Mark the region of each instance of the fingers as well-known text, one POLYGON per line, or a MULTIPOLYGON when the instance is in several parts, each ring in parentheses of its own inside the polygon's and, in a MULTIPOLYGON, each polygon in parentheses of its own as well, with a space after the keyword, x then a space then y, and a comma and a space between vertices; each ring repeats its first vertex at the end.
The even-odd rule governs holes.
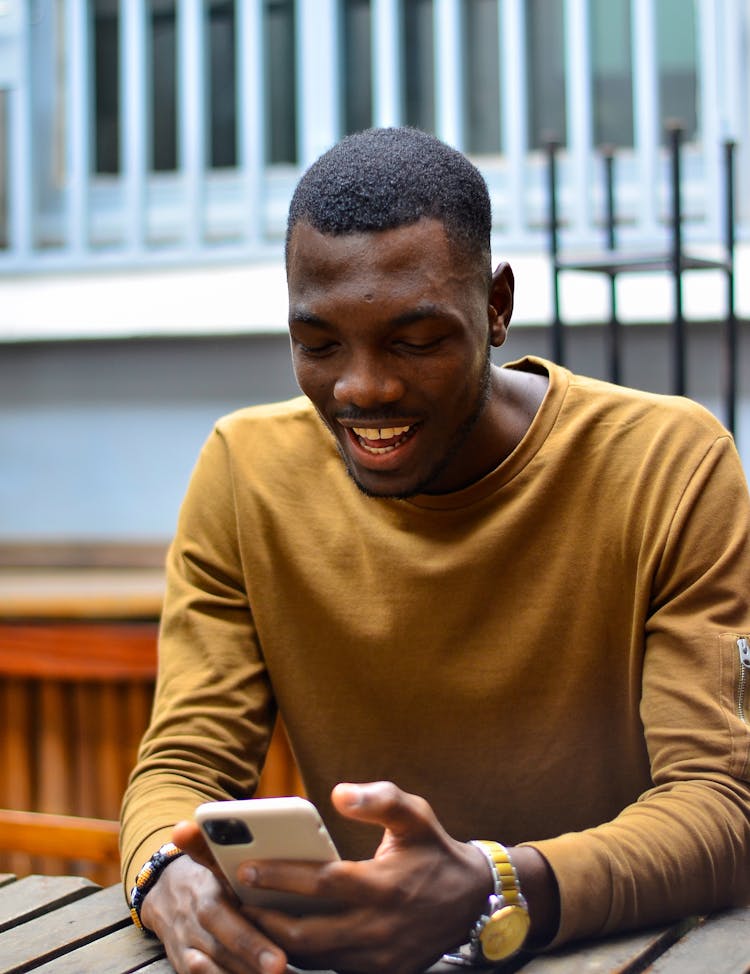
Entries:
POLYGON ((196 927, 194 931, 182 930, 183 939, 176 941, 168 936, 164 941, 169 959, 178 974, 284 974, 287 970, 287 955, 273 944, 264 933, 245 924, 227 924, 226 930, 213 929, 210 935, 206 929, 196 927))
POLYGON ((195 862, 211 871, 224 889, 228 897, 234 901, 235 896, 227 879, 214 857, 198 825, 192 821, 186 820, 180 822, 174 827, 171 840, 195 862))
POLYGON ((261 974, 282 974, 287 969, 286 964, 280 968, 268 969, 258 966, 253 966, 249 960, 243 959, 238 966, 233 964, 226 966, 221 965, 208 953, 198 948, 189 948, 177 953, 167 949, 167 957, 177 974, 253 974, 257 972, 261 974))
POLYGON ((198 911, 197 918, 204 930, 210 933, 211 941, 205 947, 222 970, 245 974, 249 971, 256 971, 265 974, 283 974, 287 969, 287 956, 266 934, 251 923, 246 916, 236 913, 232 910, 212 911, 210 915, 203 915, 198 911))
POLYGON ((391 782, 381 781, 362 784, 340 783, 332 790, 332 799, 334 806, 340 814, 352 819, 382 826, 398 841, 419 841, 443 832, 429 804, 421 797, 404 792, 391 782))
POLYGON ((307 968, 365 971, 371 969, 394 971, 391 965, 379 965, 375 963, 381 944, 373 940, 368 932, 371 928, 366 924, 362 924, 360 914, 355 911, 336 916, 293 918, 281 913, 263 910, 254 912, 253 920, 273 941, 282 945, 291 962, 307 968))
POLYGON ((214 858, 197 823, 186 820, 180 822, 173 828, 172 841, 195 861, 215 871, 216 865, 214 858))
POLYGON ((145 898, 143 918, 163 943, 170 961, 178 974, 283 974, 287 968, 287 958, 283 950, 236 908, 214 876, 186 855, 177 860, 166 869, 145 898))
POLYGON ((245 862, 238 868, 237 876, 240 883, 259 894, 256 898, 248 894, 246 906, 266 906, 292 914, 327 913, 335 912, 337 908, 354 900, 362 893, 362 881, 357 877, 362 868, 360 863, 344 861, 325 863, 314 863, 278 860, 262 860, 245 862), (264 902, 263 891, 273 891, 273 899, 264 902), (277 906, 274 900, 279 896, 288 903, 277 906))
POLYGON ((255 911, 254 922, 284 949, 291 963, 306 969, 367 972, 387 972, 391 974, 412 974, 426 970, 445 951, 439 941, 436 949, 434 924, 430 918, 427 945, 420 943, 420 930, 415 937, 414 920, 402 908, 395 919, 386 912, 363 906, 335 916, 294 918, 272 911, 255 911))

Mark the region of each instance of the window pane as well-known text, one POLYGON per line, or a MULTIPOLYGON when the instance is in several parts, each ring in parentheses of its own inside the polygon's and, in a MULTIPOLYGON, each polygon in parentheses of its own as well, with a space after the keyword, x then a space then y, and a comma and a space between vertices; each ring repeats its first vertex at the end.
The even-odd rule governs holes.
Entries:
POLYGON ((236 146, 236 62, 235 11, 234 0, 211 0, 209 12, 209 80, 210 102, 210 165, 214 168, 235 166, 237 157, 236 146))
POLYGON ((689 0, 656 0, 657 13, 660 114, 663 131, 666 121, 673 119, 682 121, 687 139, 694 137, 697 129, 697 80, 695 14, 694 4, 689 0))
POLYGON ((93 0, 93 37, 94 53, 93 90, 94 112, 94 171, 98 173, 119 173, 119 126, 120 104, 119 77, 119 5, 117 0, 93 0))
POLYGON ((151 55, 151 165, 153 171, 174 171, 177 165, 176 86, 176 25, 175 0, 151 0, 150 15, 151 37, 150 51, 151 55))
POLYGON ((295 163, 297 159, 296 128, 296 116, 295 23, 294 0, 265 0, 264 41, 265 61, 264 66, 265 88, 266 159, 270 163, 295 163))
POLYGON ((407 124, 433 133, 435 118, 434 91, 434 51, 433 0, 403 0, 402 16, 403 20, 402 40, 403 46, 402 50, 404 89, 404 118, 407 124))
POLYGON ((528 112, 529 139, 531 147, 540 148, 550 136, 556 138, 561 144, 565 144, 566 132, 563 9, 562 0, 526 0, 526 23, 528 112))
POLYGON ((342 65, 343 113, 345 132, 350 133, 370 127, 372 123, 371 18, 370 0, 343 0, 341 13, 342 35, 342 65))
POLYGON ((591 51, 593 83, 594 140, 597 145, 610 144, 620 146, 633 146, 633 125, 631 11, 631 0, 589 0, 591 51))
POLYGON ((494 153, 500 152, 500 105, 498 0, 465 0, 462 5, 463 21, 463 91, 465 128, 464 135, 466 151, 473 154, 494 153))

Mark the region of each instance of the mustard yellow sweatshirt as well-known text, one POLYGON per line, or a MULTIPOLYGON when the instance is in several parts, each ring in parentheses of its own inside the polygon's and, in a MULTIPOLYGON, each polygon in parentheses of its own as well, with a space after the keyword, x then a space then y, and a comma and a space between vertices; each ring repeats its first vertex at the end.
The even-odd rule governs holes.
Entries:
POLYGON ((708 412, 688 400, 655 396, 576 376, 540 359, 526 359, 509 367, 550 373, 549 391, 524 440, 497 469, 469 488, 446 495, 399 500, 367 499, 348 478, 331 437, 306 399, 242 410, 220 420, 202 451, 184 502, 169 558, 155 709, 123 805, 122 850, 126 890, 141 865, 202 800, 252 796, 277 709, 281 710, 310 797, 319 807, 343 856, 366 857, 377 844, 378 832, 339 819, 328 796, 335 782, 389 779, 429 800, 446 829, 458 839, 493 838, 507 844, 532 842, 548 859, 559 883, 562 913, 556 943, 701 912, 750 899, 750 672, 741 666, 742 639, 750 632, 750 507, 746 483, 732 439, 708 412))

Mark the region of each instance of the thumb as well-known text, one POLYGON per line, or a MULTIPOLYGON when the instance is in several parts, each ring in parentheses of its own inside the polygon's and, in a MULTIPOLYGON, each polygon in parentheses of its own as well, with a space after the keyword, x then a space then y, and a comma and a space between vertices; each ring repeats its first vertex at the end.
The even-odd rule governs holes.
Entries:
POLYGON ((429 804, 421 797, 405 792, 391 782, 380 781, 360 784, 344 783, 337 784, 332 792, 332 801, 337 811, 345 817, 362 822, 382 826, 399 845, 420 842, 434 837, 442 830, 429 804))
POLYGON ((172 841, 192 859, 215 872, 217 872, 216 862, 200 829, 196 822, 185 819, 174 826, 172 834, 172 841))

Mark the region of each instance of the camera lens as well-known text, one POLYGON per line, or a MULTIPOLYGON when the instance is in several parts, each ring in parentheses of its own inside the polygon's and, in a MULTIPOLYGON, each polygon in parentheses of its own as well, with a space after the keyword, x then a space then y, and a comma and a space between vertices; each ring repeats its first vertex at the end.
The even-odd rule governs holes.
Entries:
POLYGON ((249 844, 253 839, 252 833, 244 822, 235 818, 227 818, 207 821, 205 825, 206 832, 211 840, 216 843, 222 845, 249 844))

